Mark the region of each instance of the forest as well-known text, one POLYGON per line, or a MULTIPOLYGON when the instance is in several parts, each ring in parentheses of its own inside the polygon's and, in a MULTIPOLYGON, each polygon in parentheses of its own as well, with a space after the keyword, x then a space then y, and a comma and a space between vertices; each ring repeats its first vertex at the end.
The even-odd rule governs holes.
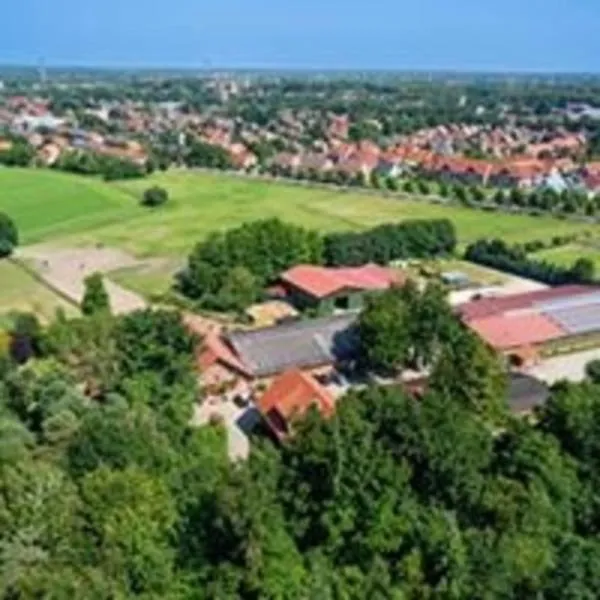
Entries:
POLYGON ((221 426, 191 427, 190 420, 198 395, 193 360, 194 339, 186 332, 177 313, 147 310, 118 318, 102 310, 72 322, 61 318, 45 330, 24 319, 18 332, 20 353, 3 357, 0 372, 0 597, 6 600, 131 598, 184 600, 425 599, 502 599, 593 600, 600 585, 600 505, 597 498, 600 448, 600 388, 592 384, 559 384, 533 421, 512 418, 506 409, 505 384, 489 361, 480 361, 463 343, 443 346, 429 391, 419 402, 396 388, 371 387, 350 394, 338 403, 335 416, 325 421, 314 412, 297 424, 295 437, 281 447, 257 435, 248 462, 229 464, 221 426), (479 410, 483 404, 496 407, 493 412, 479 410))

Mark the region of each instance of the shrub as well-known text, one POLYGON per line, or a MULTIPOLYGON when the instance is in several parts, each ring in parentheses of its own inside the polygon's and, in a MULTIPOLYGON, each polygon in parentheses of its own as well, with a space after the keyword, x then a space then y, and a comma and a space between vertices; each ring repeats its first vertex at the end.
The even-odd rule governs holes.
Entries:
POLYGON ((164 204, 168 201, 169 196, 167 191, 163 188, 155 186, 146 190, 143 195, 141 202, 142 206, 152 207, 152 208, 160 206, 164 204))

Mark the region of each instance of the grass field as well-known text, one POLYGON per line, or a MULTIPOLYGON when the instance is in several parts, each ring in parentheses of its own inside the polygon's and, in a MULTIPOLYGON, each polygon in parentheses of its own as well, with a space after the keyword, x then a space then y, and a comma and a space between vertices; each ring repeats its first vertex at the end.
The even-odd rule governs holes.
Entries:
POLYGON ((42 321, 48 321, 52 319, 57 308, 63 308, 67 314, 76 314, 77 310, 71 305, 45 287, 23 270, 11 262, 3 259, 0 263, 0 324, 6 314, 14 310, 34 312, 42 321))
POLYGON ((45 170, 6 170, 0 170, 0 209, 13 216, 20 228, 23 242, 55 241, 61 245, 74 244, 80 245, 101 243, 126 249, 139 256, 180 256, 211 230, 226 228, 250 220, 272 216, 321 230, 359 229, 381 223, 416 218, 448 217, 453 220, 462 243, 485 236, 495 236, 516 242, 591 230, 600 236, 600 226, 586 226, 552 218, 522 216, 476 211, 468 208, 440 206, 418 201, 369 196, 357 193, 310 189, 233 177, 174 171, 156 174, 148 179, 110 184, 97 180, 45 170), (170 203, 163 208, 153 211, 139 206, 139 200, 145 189, 152 185, 164 186, 170 194, 170 203))
POLYGON ((121 221, 138 215, 139 211, 133 198, 121 190, 98 180, 46 170, 2 169, 0 173, 0 210, 9 214, 16 222, 19 228, 22 243, 28 244, 81 232, 104 225, 121 221))
POLYGON ((540 251, 532 254, 533 258, 547 261, 560 266, 571 266, 578 258, 589 258, 594 262, 596 270, 596 276, 600 277, 600 250, 599 248, 584 244, 573 243, 568 245, 540 251))

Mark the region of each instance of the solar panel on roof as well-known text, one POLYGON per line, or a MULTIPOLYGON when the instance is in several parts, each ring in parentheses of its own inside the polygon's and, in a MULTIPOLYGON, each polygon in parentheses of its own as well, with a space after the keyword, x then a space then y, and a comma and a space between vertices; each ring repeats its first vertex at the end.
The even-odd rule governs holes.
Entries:
POLYGON ((588 305, 593 305, 600 304, 600 291, 580 295, 573 297, 562 298, 535 303, 534 306, 543 311, 549 311, 557 309, 562 309, 573 308, 588 305))
POLYGON ((570 306, 566 308, 554 308, 549 310, 545 310, 544 314, 556 322, 571 335, 575 335, 600 331, 600 303, 579 306, 570 306))

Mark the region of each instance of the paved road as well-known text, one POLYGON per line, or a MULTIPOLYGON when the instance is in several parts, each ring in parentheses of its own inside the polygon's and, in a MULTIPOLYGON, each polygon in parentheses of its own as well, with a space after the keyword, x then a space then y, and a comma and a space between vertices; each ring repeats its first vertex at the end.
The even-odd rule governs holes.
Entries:
POLYGON ((551 384, 564 379, 574 382, 581 382, 585 377, 585 365, 592 360, 600 359, 600 349, 594 349, 568 355, 547 359, 544 363, 533 368, 528 371, 531 375, 551 384))

